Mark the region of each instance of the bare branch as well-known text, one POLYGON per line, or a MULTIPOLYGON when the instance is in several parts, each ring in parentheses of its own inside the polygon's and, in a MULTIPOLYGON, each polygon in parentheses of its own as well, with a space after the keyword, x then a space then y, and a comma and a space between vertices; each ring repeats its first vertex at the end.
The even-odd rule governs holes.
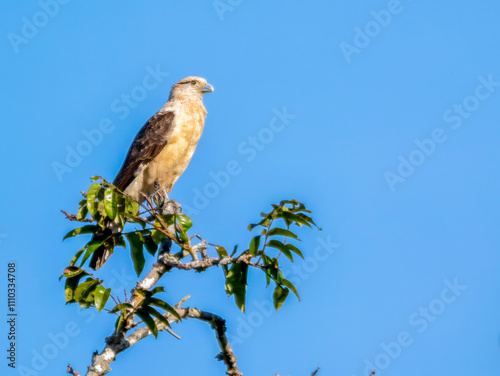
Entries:
POLYGON ((67 373, 72 374, 74 376, 80 376, 80 375, 77 371, 73 370, 73 369, 70 364, 68 364, 67 373))
POLYGON ((94 220, 89 218, 81 220, 79 220, 77 219, 77 215, 73 214, 70 214, 63 210, 60 211, 65 215, 65 216, 68 220, 72 221, 87 222, 91 223, 95 221, 94 220))
MULTIPOLYGON (((245 263, 254 267, 263 268, 262 265, 250 262, 250 261, 254 256, 250 254, 244 254, 238 257, 231 257, 229 256, 221 258, 217 258, 213 257, 195 261, 183 263, 174 255, 167 253, 161 256, 160 260, 163 264, 171 269, 176 268, 182 270, 204 270, 209 268, 215 266, 227 265, 237 263, 245 263)), ((193 245, 193 249, 197 248, 193 245)))
MULTIPOLYGON (((217 315, 194 308, 181 308, 182 304, 190 297, 186 296, 174 307, 182 318, 195 318, 210 323, 216 334, 217 340, 221 349, 221 353, 218 355, 218 359, 225 362, 227 369, 227 375, 232 376, 244 376, 238 369, 236 363, 237 359, 233 352, 226 335, 226 323, 224 319, 217 315)), ((152 334, 147 327, 143 327, 136 330, 124 340, 128 345, 130 347, 136 344, 136 343, 152 334)), ((181 338, 174 333, 166 325, 155 319, 155 323, 157 324, 158 331, 166 330, 177 338, 181 338)), ((177 322, 179 320, 169 313, 165 313, 164 316, 168 319, 169 323, 177 322)))
POLYGON ((227 328, 225 320, 220 316, 194 308, 179 309, 181 317, 186 317, 195 318, 210 323, 215 332, 216 336, 221 352, 217 357, 218 359, 223 361, 226 364, 227 370, 226 374, 230 376, 244 376, 238 369, 236 363, 237 359, 234 354, 226 335, 227 328))

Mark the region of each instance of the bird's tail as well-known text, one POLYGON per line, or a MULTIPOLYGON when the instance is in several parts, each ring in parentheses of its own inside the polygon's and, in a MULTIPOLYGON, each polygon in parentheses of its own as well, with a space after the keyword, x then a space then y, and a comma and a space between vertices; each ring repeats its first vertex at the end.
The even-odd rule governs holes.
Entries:
POLYGON ((90 262, 90 266, 93 270, 97 270, 100 269, 111 255, 112 252, 104 246, 100 246, 93 254, 90 262))
MULTIPOLYGON (((101 245, 93 252, 91 260, 89 265, 93 270, 97 270, 101 268, 105 263, 113 252, 112 246, 111 249, 109 245, 106 241, 101 245)), ((101 233, 95 234, 90 241, 101 242, 108 238, 114 233, 121 231, 121 229, 116 222, 112 221, 107 223, 105 231, 101 233)))

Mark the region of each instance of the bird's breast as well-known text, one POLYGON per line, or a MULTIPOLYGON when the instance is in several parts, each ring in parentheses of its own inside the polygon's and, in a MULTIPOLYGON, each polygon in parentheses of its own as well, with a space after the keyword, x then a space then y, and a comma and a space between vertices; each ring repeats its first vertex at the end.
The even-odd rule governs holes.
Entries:
POLYGON ((153 183, 157 178, 161 187, 169 192, 174 184, 187 167, 195 151, 198 142, 202 134, 204 125, 204 112, 194 111, 178 111, 174 119, 171 133, 166 146, 153 161, 149 165, 146 172, 149 180, 153 183))

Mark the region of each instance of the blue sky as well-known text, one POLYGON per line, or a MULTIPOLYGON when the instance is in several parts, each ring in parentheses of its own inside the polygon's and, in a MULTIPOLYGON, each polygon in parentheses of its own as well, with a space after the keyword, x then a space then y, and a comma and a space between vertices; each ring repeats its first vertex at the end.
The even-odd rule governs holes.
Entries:
MULTIPOLYGON (((68 362, 83 374, 94 350, 102 350, 104 337, 111 333, 114 317, 64 305, 63 284, 57 279, 83 240, 76 238, 61 244, 61 237, 74 226, 65 220, 58 210, 75 211, 81 190, 87 190, 90 176, 101 175, 112 181, 138 128, 167 100, 171 84, 188 75, 204 76, 216 89, 204 99, 208 114, 205 131, 190 165, 170 195, 190 210, 196 232, 215 244, 245 246, 251 238, 245 227, 273 202, 296 197, 310 207, 323 232, 304 230, 301 234, 306 261, 284 270, 297 282, 303 301, 291 297, 277 314, 269 309, 272 291, 266 290, 260 275, 251 274, 246 316, 224 294, 222 271, 213 270, 197 275, 177 272, 164 277, 168 300, 173 302, 190 293, 189 305, 225 316, 241 371, 246 375, 308 375, 319 365, 320 375, 361 376, 374 366, 380 375, 494 375, 500 366, 499 188, 500 94, 498 2, 369 1, 259 2, 233 0, 169 2, 45 0, 1 3, 2 136, 0 140, 3 180, 0 189, 3 217, 0 228, 1 276, 6 285, 6 262, 17 263, 18 313, 18 354, 16 371, 2 365, 9 375, 50 375, 63 373, 68 362), (215 179, 228 171, 232 171, 228 184, 215 179)), ((156 341, 151 337, 120 356, 112 366, 115 374, 149 374, 165 368, 172 374, 224 375, 224 365, 212 359, 218 351, 212 332, 205 323, 188 321, 175 327, 181 341, 164 334, 156 341)), ((135 285, 131 261, 123 251, 99 274, 118 290, 135 285)))

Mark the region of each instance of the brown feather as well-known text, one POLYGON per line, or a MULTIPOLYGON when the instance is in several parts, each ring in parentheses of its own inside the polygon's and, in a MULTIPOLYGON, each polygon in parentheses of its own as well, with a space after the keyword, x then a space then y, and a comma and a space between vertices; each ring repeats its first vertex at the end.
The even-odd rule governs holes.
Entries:
POLYGON ((134 179, 164 148, 168 142, 169 134, 171 133, 174 116, 174 112, 170 111, 162 114, 156 114, 149 119, 141 129, 135 138, 130 148, 123 164, 113 183, 121 190, 125 190, 134 179))

